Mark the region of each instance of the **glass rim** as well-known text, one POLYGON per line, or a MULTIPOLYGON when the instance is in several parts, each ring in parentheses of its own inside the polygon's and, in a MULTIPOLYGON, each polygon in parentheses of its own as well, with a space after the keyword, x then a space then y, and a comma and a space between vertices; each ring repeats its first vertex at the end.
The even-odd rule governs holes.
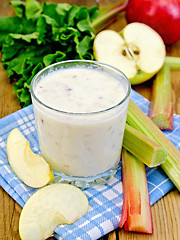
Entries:
POLYGON ((79 59, 75 60, 68 60, 55 63, 48 66, 40 70, 33 78, 30 85, 30 92, 32 96, 39 104, 48 109, 55 112, 70 115, 75 115, 80 116, 87 115, 91 115, 103 113, 114 109, 121 105, 127 100, 130 95, 131 89, 131 84, 129 80, 125 74, 123 72, 116 68, 108 64, 107 64, 92 60, 82 60, 79 59), (94 65, 101 66, 110 69, 119 74, 126 80, 127 84, 127 91, 123 99, 119 102, 111 107, 103 109, 98 111, 86 112, 73 112, 60 110, 49 106, 41 101, 36 95, 34 91, 34 84, 35 82, 42 73, 49 69, 58 65, 62 65, 67 63, 79 63, 88 63, 94 65))

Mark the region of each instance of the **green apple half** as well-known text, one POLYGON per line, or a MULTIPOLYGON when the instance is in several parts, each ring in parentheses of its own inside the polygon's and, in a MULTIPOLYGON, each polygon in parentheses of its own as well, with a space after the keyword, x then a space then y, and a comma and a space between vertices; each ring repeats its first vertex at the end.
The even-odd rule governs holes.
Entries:
POLYGON ((31 151, 30 144, 29 142, 19 130, 20 129, 16 128, 9 133, 6 146, 8 159, 10 165, 12 169, 19 179, 20 179, 27 185, 31 187, 38 188, 44 186, 50 182, 54 179, 54 176, 52 171, 49 165, 44 159, 43 157, 31 151))
POLYGON ((22 240, 42 240, 46 239, 50 237, 56 227, 61 224, 71 224, 86 214, 88 210, 89 205, 88 200, 85 194, 78 188, 72 185, 60 183, 55 183, 42 188, 29 198, 21 212, 19 223, 19 232, 22 240))
POLYGON ((140 23, 135 22, 127 25, 120 33, 120 34, 112 30, 105 30, 98 33, 94 40, 94 47, 93 45, 95 59, 100 62, 108 64, 113 66, 117 68, 123 72, 128 78, 132 84, 138 84, 144 82, 148 80, 152 77, 159 71, 163 64, 165 59, 166 52, 165 45, 159 34, 147 25, 140 23))

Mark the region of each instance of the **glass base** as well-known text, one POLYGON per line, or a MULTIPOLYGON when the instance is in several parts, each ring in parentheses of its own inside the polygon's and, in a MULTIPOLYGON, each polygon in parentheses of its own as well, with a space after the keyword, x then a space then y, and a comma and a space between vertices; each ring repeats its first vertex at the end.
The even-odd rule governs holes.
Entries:
POLYGON ((109 170, 104 173, 96 175, 97 176, 84 177, 72 176, 61 173, 54 170, 53 171, 54 175, 54 179, 53 182, 56 183, 67 183, 72 184, 83 189, 86 188, 95 186, 100 185, 107 184, 109 179, 111 179, 115 174, 119 168, 119 161, 116 165, 109 170))

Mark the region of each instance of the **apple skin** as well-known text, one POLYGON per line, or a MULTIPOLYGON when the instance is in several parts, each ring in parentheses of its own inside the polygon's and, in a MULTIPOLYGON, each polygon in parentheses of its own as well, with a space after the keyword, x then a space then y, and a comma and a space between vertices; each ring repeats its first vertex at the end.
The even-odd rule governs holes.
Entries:
POLYGON ((150 73, 146 73, 142 71, 141 71, 134 76, 134 77, 129 79, 129 80, 132 86, 133 85, 137 85, 145 82, 152 78, 157 72, 150 73))
POLYGON ((172 44, 175 43, 180 40, 180 0, 129 0, 126 9, 126 18, 128 23, 135 22, 139 22, 147 24, 160 34, 164 41, 166 45, 172 44))

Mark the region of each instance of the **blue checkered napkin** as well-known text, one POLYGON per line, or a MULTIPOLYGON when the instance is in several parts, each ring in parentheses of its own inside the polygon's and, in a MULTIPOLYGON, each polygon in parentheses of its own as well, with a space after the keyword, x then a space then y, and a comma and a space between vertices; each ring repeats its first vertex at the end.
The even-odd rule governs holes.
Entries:
MULTIPOLYGON (((121 165, 113 178, 105 185, 89 188, 84 191, 88 198, 89 202, 89 210, 87 214, 72 225, 62 225, 56 228, 55 232, 58 239, 78 240, 83 239, 87 240, 90 239, 97 239, 117 228, 119 224, 122 209, 123 197, 122 193, 121 170, 121 165)), ((0 120, 0 183, 1 185, 9 195, 23 207, 25 203, 28 199, 36 190, 27 186, 20 181, 12 171, 8 163, 6 151, 6 142, 8 134, 13 128, 18 127, 20 130, 30 142, 32 150, 37 153, 39 153, 39 147, 32 105, 1 119, 0 120)), ((174 185, 163 172, 160 168, 150 168, 146 168, 151 205, 155 203, 159 199, 172 189, 174 185)), ((179 150, 180 148, 180 116, 174 114, 174 130, 164 132, 179 150)), ((147 114, 149 101, 134 91, 132 89, 131 99, 147 114)))

